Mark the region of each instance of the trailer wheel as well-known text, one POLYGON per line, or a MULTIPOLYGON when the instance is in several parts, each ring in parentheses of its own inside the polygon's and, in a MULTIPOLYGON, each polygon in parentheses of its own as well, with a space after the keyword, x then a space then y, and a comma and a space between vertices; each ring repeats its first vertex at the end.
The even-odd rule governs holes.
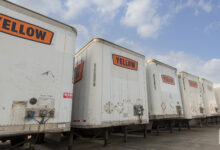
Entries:
POLYGON ((35 144, 40 144, 44 143, 44 139, 45 135, 44 133, 42 133, 33 135, 32 136, 34 140, 35 144))
POLYGON ((15 137, 13 137, 10 140, 11 141, 11 144, 13 146, 19 144, 18 146, 23 146, 24 145, 24 142, 26 138, 26 135, 22 135, 22 136, 15 136, 15 137), (21 144, 19 144, 20 142, 21 144), (23 142, 23 143, 22 142, 23 142))
POLYGON ((64 132, 61 134, 65 137, 66 137, 70 134, 68 132, 64 132))
POLYGON ((4 138, 0 139, 1 142, 4 143, 8 140, 7 138, 4 138))

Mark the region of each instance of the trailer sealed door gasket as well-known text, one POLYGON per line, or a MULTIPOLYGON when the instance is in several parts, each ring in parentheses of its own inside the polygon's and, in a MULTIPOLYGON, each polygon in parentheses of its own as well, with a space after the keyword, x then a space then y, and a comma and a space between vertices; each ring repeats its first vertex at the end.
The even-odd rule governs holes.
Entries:
POLYGON ((29 40, 41 43, 50 45, 52 41, 54 33, 48 30, 32 24, 16 19, 13 18, 2 14, 0 14, 0 32, 1 32, 18 37, 29 40))
POLYGON ((121 56, 113 54, 112 53, 113 63, 113 64, 121 67, 133 70, 137 70, 138 68, 138 62, 128 58, 121 56))

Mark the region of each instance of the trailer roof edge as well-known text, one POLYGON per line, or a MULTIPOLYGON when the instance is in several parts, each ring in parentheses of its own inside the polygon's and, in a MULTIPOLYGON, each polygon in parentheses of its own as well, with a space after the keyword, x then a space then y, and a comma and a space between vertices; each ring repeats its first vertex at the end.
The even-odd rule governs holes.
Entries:
POLYGON ((174 67, 164 63, 155 59, 150 59, 145 62, 147 64, 153 63, 153 62, 167 67, 169 68, 177 71, 177 68, 174 67))
POLYGON ((64 29, 64 27, 70 29, 77 34, 77 29, 74 27, 70 25, 64 23, 55 19, 49 17, 42 14, 29 9, 22 6, 16 4, 7 0, 2 0, 2 1, 0 0, 0 4, 1 4, 10 9, 13 9, 14 11, 21 12, 22 10, 22 13, 28 16, 37 18, 38 19, 46 22, 52 24, 51 22, 56 23, 56 25, 61 27, 61 25, 64 29))
POLYGON ((215 84, 213 82, 207 79, 201 77, 200 80, 201 81, 206 81, 210 83, 215 84))
POLYGON ((92 39, 78 51, 75 55, 79 55, 81 53, 88 47, 93 43, 96 42, 101 42, 107 44, 111 46, 114 46, 122 50, 125 50, 130 53, 133 54, 137 55, 141 57, 145 58, 145 56, 141 54, 131 50, 127 48, 121 46, 114 43, 101 38, 94 38, 92 39))
POLYGON ((200 79, 200 77, 196 75, 183 71, 177 73, 180 74, 187 74, 191 76, 193 76, 199 79, 200 79))

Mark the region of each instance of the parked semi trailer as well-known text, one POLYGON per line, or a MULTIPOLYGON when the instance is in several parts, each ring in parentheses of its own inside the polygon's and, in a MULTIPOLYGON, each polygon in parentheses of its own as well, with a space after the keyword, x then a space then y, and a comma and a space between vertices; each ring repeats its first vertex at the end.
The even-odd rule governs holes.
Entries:
POLYGON ((146 63, 148 89, 149 97, 148 102, 149 100, 149 105, 150 119, 161 119, 178 118, 183 117, 183 110, 179 85, 177 73, 177 69, 173 67, 156 60, 152 59, 153 60, 148 60, 146 63))
POLYGON ((95 38, 97 39, 93 39, 75 54, 75 61, 74 98, 72 120, 72 126, 75 128, 87 129, 102 128, 108 129, 109 127, 124 126, 135 124, 147 124, 149 120, 148 117, 148 106, 145 71, 144 65, 145 61, 145 56, 110 42, 103 39, 95 38))
POLYGON ((218 113, 220 113, 220 108, 219 110, 220 106, 220 87, 216 87, 214 88, 216 100, 218 105, 218 113))
POLYGON ((0 140, 10 139, 15 142, 20 140, 26 135, 48 132, 62 132, 69 131, 71 126, 72 100, 72 94, 73 86, 72 79, 74 62, 73 58, 75 49, 76 32, 75 28, 22 7, 6 1, 0 0, 0 43, 1 47, 0 56, 0 66, 1 70, 0 77, 0 140))
POLYGON ((163 125, 164 126, 169 125, 172 133, 172 126, 175 120, 178 119, 178 120, 183 118, 184 114, 183 113, 183 108, 181 98, 177 73, 177 69, 154 59, 150 60, 146 61, 146 72, 147 76, 148 94, 149 98, 148 99, 149 105, 148 103, 149 109, 150 119, 153 123, 153 127, 155 126, 159 128, 159 126, 163 125))
POLYGON ((200 80, 202 87, 202 96, 205 108, 206 116, 206 117, 210 118, 211 116, 211 118, 219 116, 218 109, 217 100, 216 102, 215 93, 213 87, 213 83, 210 81, 203 78, 200 78, 200 80))
POLYGON ((204 103, 202 97, 202 86, 199 80, 199 77, 188 73, 186 72, 179 72, 178 74, 179 78, 180 88, 181 92, 182 100, 184 111, 184 116, 186 120, 198 120, 200 125, 202 125, 202 121, 203 122, 206 115, 204 103))

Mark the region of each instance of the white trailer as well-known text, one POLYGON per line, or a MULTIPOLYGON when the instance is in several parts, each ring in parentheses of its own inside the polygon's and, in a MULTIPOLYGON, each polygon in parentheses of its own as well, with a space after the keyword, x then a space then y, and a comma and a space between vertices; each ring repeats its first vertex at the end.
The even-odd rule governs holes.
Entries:
POLYGON ((72 120, 72 126, 78 128, 97 128, 135 124, 144 124, 148 123, 148 108, 146 83, 144 63, 146 57, 133 51, 132 51, 115 44, 102 39, 97 38, 92 40, 75 54, 75 73, 74 98, 72 120))
POLYGON ((183 116, 183 108, 181 98, 177 73, 177 69, 154 59, 153 59, 146 61, 147 86, 148 85, 148 96, 149 105, 148 103, 149 109, 150 119, 154 120, 159 119, 169 119, 182 118, 183 116))
POLYGON ((214 88, 216 100, 218 105, 218 113, 220 113, 220 87, 216 87, 214 88))
POLYGON ((9 2, 0 0, 0 43, 1 47, 0 56, 0 66, 1 70, 0 77, 0 137, 7 137, 15 135, 20 135, 47 132, 60 132, 69 131, 71 126, 72 100, 72 94, 73 86, 72 79, 74 63, 74 57, 76 34, 76 30, 72 27, 42 15, 27 9, 9 2))
POLYGON ((218 113, 218 109, 217 102, 215 97, 215 93, 213 89, 213 84, 212 82, 207 80, 203 78, 200 78, 200 82, 202 86, 202 96, 205 108, 206 116, 208 117, 220 115, 218 113))
POLYGON ((199 77, 185 72, 180 72, 179 74, 178 72, 180 86, 182 98, 183 107, 185 116, 186 119, 203 118, 205 117, 205 110, 203 101, 202 96, 202 92, 201 85, 199 81, 199 77))
POLYGON ((218 113, 220 113, 220 87, 214 87, 215 96, 218 107, 218 113))

